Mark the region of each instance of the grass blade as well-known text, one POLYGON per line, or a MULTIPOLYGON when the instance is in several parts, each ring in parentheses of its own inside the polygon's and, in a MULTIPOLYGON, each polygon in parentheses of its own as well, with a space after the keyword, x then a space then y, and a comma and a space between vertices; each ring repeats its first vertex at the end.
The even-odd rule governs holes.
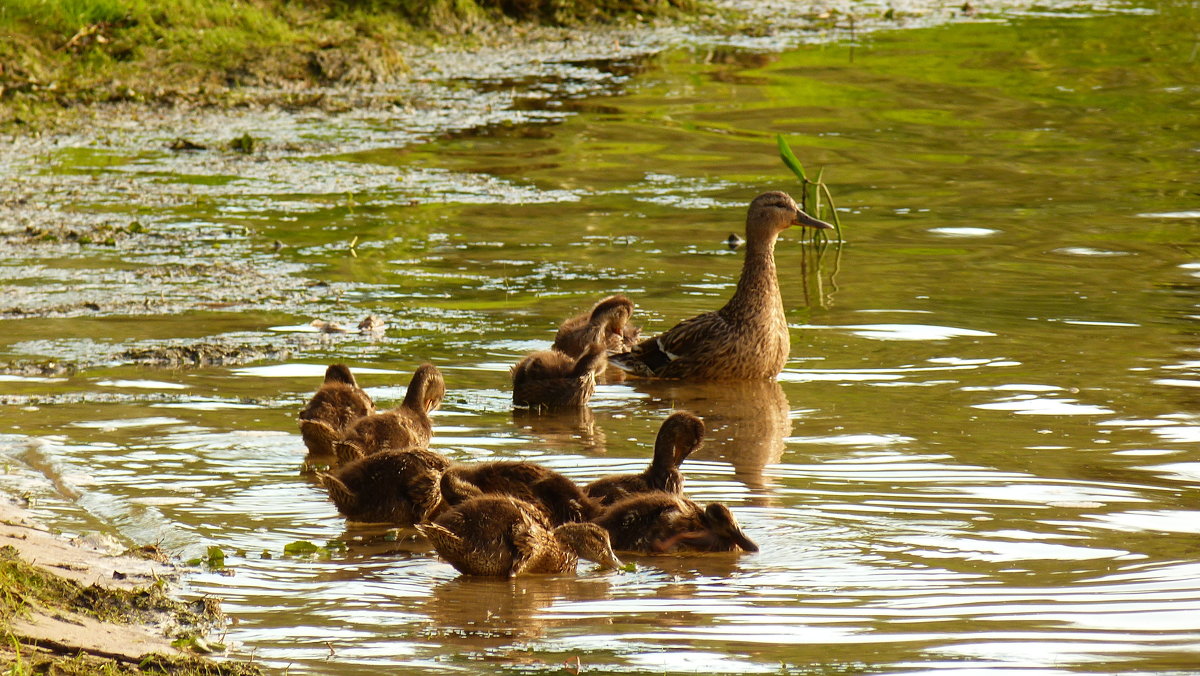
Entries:
POLYGON ((788 145, 782 134, 777 134, 777 143, 782 161, 794 174, 804 182, 808 182, 804 169, 788 145))

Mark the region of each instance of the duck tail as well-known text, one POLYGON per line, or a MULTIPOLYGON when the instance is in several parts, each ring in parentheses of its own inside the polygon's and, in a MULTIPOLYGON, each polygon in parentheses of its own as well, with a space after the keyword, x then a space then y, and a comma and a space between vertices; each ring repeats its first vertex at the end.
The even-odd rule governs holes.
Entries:
POLYGON ((339 465, 344 465, 359 459, 366 457, 366 454, 358 443, 351 441, 340 440, 332 442, 333 452, 338 461, 339 465))
POLYGON ((319 482, 328 490, 330 497, 337 507, 343 514, 354 510, 357 503, 357 495, 352 491, 337 477, 327 473, 319 472, 316 476, 319 482))
POLYGON ((630 374, 645 377, 658 377, 658 373, 679 356, 672 355, 662 347, 660 335, 642 341, 628 351, 607 356, 609 363, 630 374))
POLYGON ((334 455, 334 445, 337 441, 339 434, 334 428, 324 421, 312 419, 300 419, 299 426, 302 439, 310 453, 317 455, 334 455))

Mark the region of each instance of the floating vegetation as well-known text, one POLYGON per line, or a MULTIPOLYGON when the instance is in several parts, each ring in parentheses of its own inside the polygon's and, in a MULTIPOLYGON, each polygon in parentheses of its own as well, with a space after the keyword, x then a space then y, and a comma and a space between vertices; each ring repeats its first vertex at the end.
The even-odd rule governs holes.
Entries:
POLYGON ((295 541, 284 546, 284 552, 285 556, 320 559, 325 560, 330 558, 336 553, 344 553, 349 549, 346 543, 337 539, 328 541, 324 547, 305 540, 295 541))

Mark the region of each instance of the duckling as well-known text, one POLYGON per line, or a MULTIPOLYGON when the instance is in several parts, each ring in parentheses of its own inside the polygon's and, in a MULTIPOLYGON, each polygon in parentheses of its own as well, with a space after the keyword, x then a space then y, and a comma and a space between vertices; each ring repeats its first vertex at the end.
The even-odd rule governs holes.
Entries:
POLYGON ((569 478, 551 469, 535 463, 519 461, 494 461, 474 464, 456 464, 446 470, 441 478, 441 493, 447 504, 453 505, 487 494, 506 494, 535 505, 553 526, 565 523, 589 521, 600 514, 602 508, 591 499, 569 478))
POLYGON ((660 428, 656 441, 653 459, 648 468, 639 475, 610 475, 593 481, 583 489, 586 494, 606 506, 632 494, 660 491, 677 494, 682 492, 683 477, 678 468, 683 461, 702 444, 706 427, 701 419, 687 411, 679 411, 667 418, 660 428))
POLYGON ((601 300, 589 311, 566 320, 560 327, 556 335, 552 348, 577 359, 583 354, 588 346, 600 343, 609 352, 626 352, 636 344, 640 333, 640 329, 628 323, 635 305, 624 295, 614 295, 601 300))
POLYGON ((663 492, 633 494, 613 504, 592 522, 604 527, 609 533, 614 550, 651 554, 661 554, 683 551, 730 551, 740 549, 750 552, 758 552, 758 546, 746 536, 727 507, 718 503, 709 504, 703 511, 695 502, 680 495, 663 492))
POLYGON ((350 422, 360 417, 374 413, 375 407, 369 395, 359 387, 349 368, 342 364, 333 364, 327 368, 323 382, 306 406, 299 414, 299 425, 302 438, 311 455, 318 456, 328 456, 333 454, 333 443, 340 438, 342 432, 350 422))
POLYGON ((318 473, 317 478, 328 489, 330 497, 342 515, 354 521, 411 526, 428 520, 443 507, 440 489, 441 474, 451 465, 451 461, 435 452, 424 449, 382 451, 350 463, 333 473, 318 473))
POLYGON ((609 355, 609 363, 629 373, 643 377, 730 380, 774 379, 782 370, 790 352, 790 339, 777 278, 774 251, 777 236, 788 227, 795 225, 820 229, 832 229, 832 225, 805 214, 790 196, 782 192, 774 191, 761 194, 750 203, 746 223, 746 256, 735 293, 721 309, 685 320, 666 332, 642 341, 627 352, 609 355))
POLYGON ((441 372, 431 364, 424 364, 417 369, 409 384, 404 401, 397 407, 388 411, 358 418, 345 429, 340 439, 333 444, 333 450, 340 463, 344 464, 383 450, 400 450, 410 448, 427 448, 432 436, 432 423, 429 414, 438 408, 445 394, 445 385, 441 372))
POLYGON ((417 525, 417 529, 431 541, 438 553, 463 574, 509 578, 524 574, 573 572, 580 557, 597 562, 605 567, 616 568, 622 564, 613 552, 607 531, 592 523, 568 523, 551 528, 535 506, 511 496, 489 495, 468 500, 439 516, 433 523, 417 525))
POLYGON ((597 374, 603 371, 605 364, 605 348, 597 343, 587 347, 582 356, 575 360, 561 352, 551 350, 534 352, 521 360, 512 369, 513 389, 513 404, 520 406, 551 408, 581 407, 587 404, 594 392, 597 374))

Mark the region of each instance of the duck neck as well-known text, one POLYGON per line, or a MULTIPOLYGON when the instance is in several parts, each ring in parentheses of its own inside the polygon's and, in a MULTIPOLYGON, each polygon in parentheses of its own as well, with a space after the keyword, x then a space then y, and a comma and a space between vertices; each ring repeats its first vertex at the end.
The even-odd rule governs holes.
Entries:
POLYGON ((410 383, 406 391, 402 407, 422 414, 426 413, 424 397, 425 396, 426 383, 417 376, 410 383))
POLYGON ((783 314, 783 306, 778 284, 774 253, 774 249, 777 235, 772 233, 764 237, 748 237, 743 269, 734 294, 720 312, 726 319, 737 321, 783 314))

